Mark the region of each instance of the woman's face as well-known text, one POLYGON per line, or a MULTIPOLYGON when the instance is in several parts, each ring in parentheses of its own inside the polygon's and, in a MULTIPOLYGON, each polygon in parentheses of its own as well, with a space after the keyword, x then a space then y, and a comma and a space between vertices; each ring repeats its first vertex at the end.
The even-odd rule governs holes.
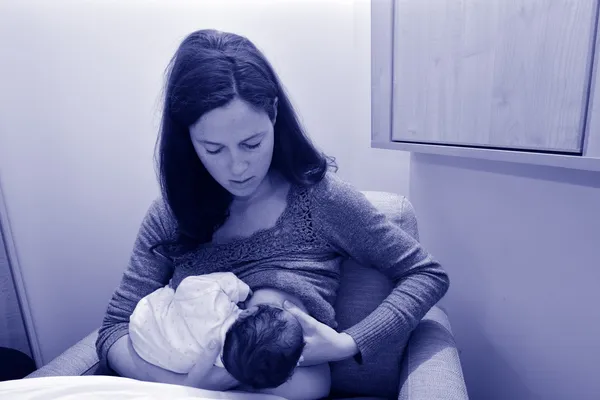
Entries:
POLYGON ((254 108, 244 101, 236 98, 225 106, 212 110, 205 114, 189 127, 190 135, 195 150, 204 166, 215 180, 235 197, 248 197, 252 195, 263 181, 269 171, 273 154, 274 134, 273 128, 274 122, 270 120, 266 112, 254 108))

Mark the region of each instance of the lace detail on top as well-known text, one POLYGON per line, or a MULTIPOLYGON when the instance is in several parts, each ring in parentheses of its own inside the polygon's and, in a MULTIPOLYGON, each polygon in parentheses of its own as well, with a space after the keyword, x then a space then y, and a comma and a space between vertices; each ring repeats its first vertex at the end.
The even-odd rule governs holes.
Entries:
POLYGON ((287 195, 287 205, 273 227, 261 229, 246 237, 238 237, 222 241, 215 241, 201 245, 196 249, 179 256, 173 258, 176 264, 186 269, 190 269, 199 264, 210 264, 215 268, 225 265, 230 265, 240 262, 265 259, 284 254, 296 254, 317 249, 320 250, 331 249, 331 245, 317 233, 311 212, 311 197, 309 193, 310 188, 292 184, 287 195))

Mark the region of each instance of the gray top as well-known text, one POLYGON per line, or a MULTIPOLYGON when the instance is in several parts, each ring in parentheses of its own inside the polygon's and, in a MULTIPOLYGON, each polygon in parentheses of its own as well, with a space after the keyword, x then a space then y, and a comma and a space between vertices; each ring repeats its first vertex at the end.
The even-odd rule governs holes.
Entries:
POLYGON ((358 361, 370 358, 393 337, 407 336, 430 308, 442 298, 449 286, 448 276, 419 242, 384 215, 359 191, 329 171, 322 181, 309 187, 293 186, 289 189, 287 206, 273 227, 256 232, 249 237, 209 243, 183 256, 168 260, 148 251, 153 244, 175 238, 177 223, 163 199, 159 198, 152 203, 141 225, 131 258, 119 286, 114 292, 98 335, 96 346, 100 361, 105 367, 108 348, 128 331, 129 318, 140 298, 169 283, 175 289, 186 276, 222 271, 231 271, 255 290, 261 287, 274 287, 292 294, 301 299, 311 315, 331 327, 336 328, 334 304, 340 280, 340 265, 347 258, 352 258, 363 265, 377 268, 395 283, 395 288, 379 307, 362 321, 344 331, 353 337, 360 351, 358 361))

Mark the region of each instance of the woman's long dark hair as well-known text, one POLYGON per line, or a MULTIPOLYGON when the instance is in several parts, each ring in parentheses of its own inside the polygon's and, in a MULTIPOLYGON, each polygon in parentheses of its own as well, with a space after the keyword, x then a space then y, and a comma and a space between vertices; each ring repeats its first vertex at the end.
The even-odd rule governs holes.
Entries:
POLYGON ((274 127, 274 147, 271 167, 279 172, 291 183, 305 186, 320 182, 330 166, 337 171, 336 160, 318 151, 304 132, 288 97, 271 65, 262 53, 246 38, 236 34, 209 29, 193 32, 183 40, 167 67, 162 121, 156 148, 157 173, 163 198, 174 215, 178 224, 177 248, 188 250, 211 241, 214 231, 224 224, 232 198, 231 194, 214 180, 201 162, 192 144, 188 127, 209 111, 224 106, 237 97, 266 112, 272 121, 275 116, 274 100, 278 99, 276 121, 274 127))

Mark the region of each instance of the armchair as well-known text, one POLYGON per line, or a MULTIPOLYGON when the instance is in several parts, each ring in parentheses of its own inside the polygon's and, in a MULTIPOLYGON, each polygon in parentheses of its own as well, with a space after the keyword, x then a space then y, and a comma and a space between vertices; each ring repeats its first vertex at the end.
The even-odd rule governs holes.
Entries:
MULTIPOLYGON (((380 355, 376 363, 357 364, 353 359, 331 363, 332 377, 332 398, 355 398, 417 400, 469 400, 456 345, 447 314, 441 307, 435 305, 425 316, 413 332, 406 343, 390 343, 387 350, 380 355)), ((342 281, 335 309, 340 329, 345 329, 368 315, 389 294, 393 287, 392 282, 377 270, 360 265, 353 260, 348 260, 342 264, 342 281)), ((95 348, 96 330, 48 363, 25 378, 48 376, 83 375, 114 375, 114 371, 100 369, 95 348)), ((385 192, 363 192, 372 203, 418 240, 417 222, 413 207, 405 197, 385 192)))

